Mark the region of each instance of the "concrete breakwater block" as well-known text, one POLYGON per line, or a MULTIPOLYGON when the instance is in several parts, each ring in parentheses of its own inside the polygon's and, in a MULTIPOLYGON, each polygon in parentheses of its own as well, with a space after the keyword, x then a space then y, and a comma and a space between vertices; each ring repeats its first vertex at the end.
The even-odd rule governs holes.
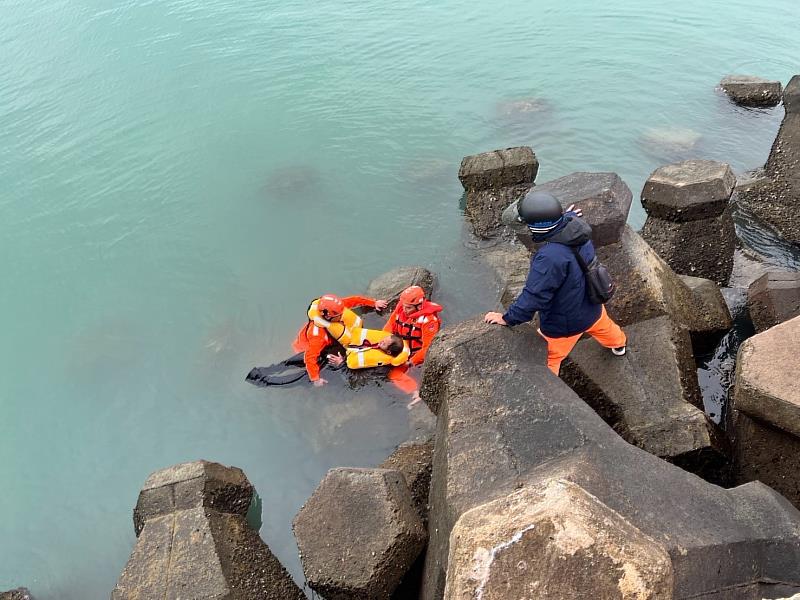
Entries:
POLYGON ((747 303, 751 318, 757 332, 761 332, 796 316, 800 315, 800 272, 769 271, 752 283, 748 290, 748 298, 747 303))
POLYGON ((133 512, 134 528, 138 537, 146 521, 150 518, 180 510, 205 506, 219 512, 246 515, 254 492, 253 487, 241 469, 201 460, 172 466, 155 472, 148 477, 140 493, 133 512))
POLYGON ((130 557, 111 595, 112 600, 135 600, 147 598, 197 598, 243 600, 303 600, 305 596, 259 536, 247 523, 244 516, 252 498, 253 488, 240 469, 198 460, 159 471, 149 477, 140 496, 135 521, 138 539, 130 557))
POLYGON ((782 86, 781 82, 748 75, 728 75, 722 79, 719 85, 732 102, 741 106, 750 107, 772 107, 777 105, 781 102, 782 86))
POLYGON ((727 164, 708 160, 689 160, 683 162, 660 167, 653 172, 644 185, 641 196, 643 206, 649 215, 676 222, 694 220, 720 216, 726 208, 736 183, 735 175, 727 164))
POLYGON ((735 477, 738 482, 758 480, 772 487, 784 495, 796 505, 800 507, 800 389, 797 385, 798 352, 800 352, 800 317, 795 317, 747 340, 739 349, 733 398, 734 456, 735 477))
MULTIPOLYGON (((426 359, 421 395, 438 415, 431 488, 430 536, 421 598, 439 600, 447 589, 469 589, 469 581, 461 582, 449 556, 467 556, 475 547, 463 528, 453 536, 455 525, 466 512, 529 488, 536 490, 554 480, 571 482, 662 548, 671 561, 673 598, 723 598, 734 589, 744 597, 755 597, 762 587, 778 580, 794 591, 800 591, 800 513, 774 491, 757 482, 726 491, 623 441, 586 403, 546 368, 546 344, 529 325, 510 328, 488 325, 476 318, 442 330, 435 340, 426 359)), ((542 563, 539 580, 568 587, 567 577, 580 581, 576 574, 560 569, 560 564, 542 563)), ((550 555, 559 556, 558 544, 564 539, 557 532, 539 540, 550 555)), ((598 598, 590 577, 571 598, 598 598)), ((622 525, 607 512, 609 532, 622 525)), ((599 562, 614 554, 598 550, 593 554, 599 562)), ((630 538, 645 543, 632 529, 630 538)), ((612 585, 600 573, 602 585, 612 585)), ((495 546, 479 546, 488 552, 495 546)), ((483 598, 507 598, 501 594, 483 598)))
MULTIPOLYGON (((548 192, 554 195, 565 209, 574 204, 578 208, 582 209, 584 218, 592 227, 592 241, 596 248, 618 242, 625 226, 632 201, 632 193, 628 186, 615 172, 576 172, 566 176, 537 185, 535 190, 548 192)), ((514 225, 514 230, 523 242, 528 243, 531 236, 525 224, 514 225)), ((504 212, 504 220, 506 214, 516 214, 518 201, 513 203, 504 212)))
POLYGON ((487 240, 501 231, 500 215, 507 206, 524 195, 533 186, 539 165, 538 161, 532 149, 526 146, 493 151, 465 157, 462 161, 459 173, 459 178, 466 192, 465 205, 465 213, 475 235, 487 240))
POLYGON ((672 562, 665 548, 579 486, 568 481, 551 479, 528 487, 467 511, 456 523, 452 530, 445 600, 541 598, 595 598, 672 599, 672 562), (584 595, 591 589, 591 596, 584 595))
POLYGON ((4 592, 0 592, 0 600, 34 600, 28 589, 23 587, 21 587, 13 590, 9 590, 4 592))
MULTIPOLYGON (((705 331, 703 335, 691 335, 693 348, 696 354, 704 354, 713 351, 719 340, 733 325, 733 317, 729 302, 722 290, 715 282, 704 278, 681 275, 680 279, 689 287, 693 294, 697 309, 701 314, 706 315, 706 323, 713 324, 718 328, 712 331, 705 331)), ((724 288, 732 301, 741 292, 734 292, 729 288, 724 288)))
POLYGON ((425 290, 426 296, 429 300, 436 284, 436 275, 424 267, 418 266, 403 266, 391 270, 373 279, 369 284, 366 291, 366 295, 373 298, 387 300, 389 304, 386 310, 387 315, 396 307, 401 292, 408 287, 414 285, 421 286, 425 290))
POLYGON ((722 434, 699 407, 702 403, 690 338, 685 329, 675 327, 667 315, 627 326, 628 352, 624 357, 617 357, 591 339, 580 341, 565 362, 563 380, 585 401, 626 441, 716 483, 726 483, 728 474, 727 457, 728 449, 722 434))
POLYGON ((800 75, 794 75, 784 90, 783 95, 785 115, 769 155, 764 171, 766 178, 737 193, 739 202, 748 208, 756 218, 768 224, 789 242, 796 245, 800 245, 800 169, 800 75))
POLYGON ((659 168, 651 174, 642 191, 642 203, 649 215, 640 234, 676 273, 710 279, 724 286, 730 278, 736 246, 736 234, 729 204, 736 180, 729 165, 713 161, 691 160, 659 168))
POLYGON ((428 511, 428 501, 432 466, 433 440, 423 442, 407 442, 402 444, 384 461, 380 464, 379 468, 399 471, 404 477, 410 491, 413 503, 424 524, 427 523, 428 511))
POLYGON ((367 599, 388 599, 424 548, 427 536, 404 477, 398 470, 339 468, 330 471, 294 519, 293 527, 300 551, 303 568, 309 586, 328 600, 367 599))

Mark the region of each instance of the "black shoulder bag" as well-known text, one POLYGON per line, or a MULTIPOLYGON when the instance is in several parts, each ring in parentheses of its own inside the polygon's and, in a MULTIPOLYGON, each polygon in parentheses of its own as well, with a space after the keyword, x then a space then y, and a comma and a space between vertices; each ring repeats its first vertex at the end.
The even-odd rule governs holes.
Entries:
POLYGON ((615 284, 610 274, 605 266, 598 260, 596 255, 588 265, 581 255, 579 248, 573 246, 571 249, 579 265, 585 276, 589 298, 592 303, 597 304, 604 304, 611 300, 615 291, 615 284))

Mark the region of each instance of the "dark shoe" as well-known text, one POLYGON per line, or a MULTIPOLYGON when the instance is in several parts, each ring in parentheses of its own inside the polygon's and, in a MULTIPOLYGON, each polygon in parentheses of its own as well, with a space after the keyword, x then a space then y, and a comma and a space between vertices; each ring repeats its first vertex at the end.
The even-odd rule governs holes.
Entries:
POLYGON ((623 347, 613 348, 611 349, 612 353, 616 356, 624 356, 626 353, 626 346, 621 346, 623 347))

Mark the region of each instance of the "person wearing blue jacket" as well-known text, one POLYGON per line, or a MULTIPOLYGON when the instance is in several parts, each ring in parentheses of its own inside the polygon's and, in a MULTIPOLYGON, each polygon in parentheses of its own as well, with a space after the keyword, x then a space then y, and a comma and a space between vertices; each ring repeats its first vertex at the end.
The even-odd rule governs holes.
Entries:
POLYGON ((623 331, 607 314, 604 305, 594 303, 590 300, 584 273, 574 253, 576 248, 587 265, 595 258, 595 252, 591 239, 591 226, 581 218, 582 214, 571 205, 564 213, 559 202, 552 194, 532 190, 516 206, 512 205, 505 211, 503 220, 508 224, 509 216, 526 224, 535 242, 543 244, 531 259, 531 265, 523 291, 505 313, 488 312, 483 319, 488 323, 512 326, 532 320, 535 313, 539 312, 539 332, 548 344, 547 367, 558 376, 561 363, 578 341, 583 333, 587 333, 618 356, 624 355, 626 350, 626 337, 623 331))

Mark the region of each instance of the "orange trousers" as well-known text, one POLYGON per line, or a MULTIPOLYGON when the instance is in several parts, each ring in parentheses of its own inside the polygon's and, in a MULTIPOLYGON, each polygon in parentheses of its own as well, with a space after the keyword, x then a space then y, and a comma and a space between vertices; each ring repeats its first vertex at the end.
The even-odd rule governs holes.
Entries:
POLYGON ((405 365, 400 365, 402 366, 393 367, 389 370, 387 378, 391 382, 402 391, 406 393, 411 394, 418 390, 418 385, 416 380, 407 373, 409 367, 405 365))
MULTIPOLYGON (((601 316, 585 333, 590 335, 603 346, 609 348, 618 348, 626 345, 626 336, 622 330, 607 314, 605 307, 603 305, 601 316)), ((559 375, 560 365, 574 347, 581 337, 582 333, 567 337, 551 338, 538 331, 547 342, 548 349, 547 366, 557 377, 559 375)))

